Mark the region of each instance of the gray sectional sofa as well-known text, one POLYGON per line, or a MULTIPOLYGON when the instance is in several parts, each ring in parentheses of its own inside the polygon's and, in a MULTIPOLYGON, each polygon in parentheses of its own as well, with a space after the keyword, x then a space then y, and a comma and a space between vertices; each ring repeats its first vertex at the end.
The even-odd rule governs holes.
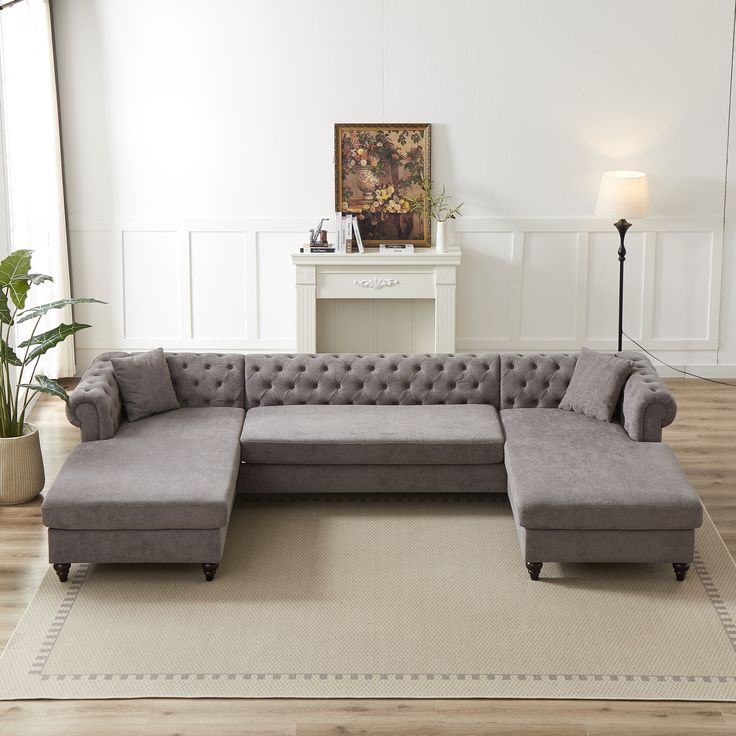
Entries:
POLYGON ((661 443, 662 431, 675 417, 676 403, 647 359, 636 353, 619 354, 634 362, 613 423, 558 409, 575 369, 576 354, 332 355, 167 354, 167 365, 182 408, 128 423, 110 360, 123 352, 97 357, 69 398, 68 417, 81 431, 82 443, 74 449, 43 502, 43 521, 49 528, 49 557, 61 580, 66 580, 72 562, 198 562, 211 581, 221 559, 235 493, 430 492, 508 492, 526 567, 532 579, 538 578, 543 562, 671 562, 680 581, 693 558, 694 531, 702 522, 702 506, 668 447, 661 443))

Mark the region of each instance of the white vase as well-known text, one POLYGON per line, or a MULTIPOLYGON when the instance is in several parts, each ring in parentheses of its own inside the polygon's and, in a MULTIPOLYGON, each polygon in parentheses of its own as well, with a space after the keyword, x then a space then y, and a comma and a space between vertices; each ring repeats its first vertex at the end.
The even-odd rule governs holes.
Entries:
POLYGON ((25 423, 22 437, 12 438, 0 438, 0 505, 6 505, 23 503, 37 497, 43 488, 45 479, 38 430, 33 424, 25 423))
POLYGON ((436 249, 438 253, 445 253, 449 245, 449 223, 446 221, 437 221, 436 242, 436 249))

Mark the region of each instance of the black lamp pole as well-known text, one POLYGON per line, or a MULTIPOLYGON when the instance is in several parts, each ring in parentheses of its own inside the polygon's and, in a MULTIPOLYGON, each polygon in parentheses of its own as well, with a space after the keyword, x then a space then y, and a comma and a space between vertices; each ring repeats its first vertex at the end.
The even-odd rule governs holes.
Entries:
POLYGON ((624 265, 626 254, 625 243, 625 237, 627 230, 631 227, 631 223, 624 219, 619 219, 614 225, 620 233, 620 246, 618 252, 618 259, 620 264, 619 281, 618 321, 618 351, 622 352, 623 322, 623 306, 624 284, 624 265))

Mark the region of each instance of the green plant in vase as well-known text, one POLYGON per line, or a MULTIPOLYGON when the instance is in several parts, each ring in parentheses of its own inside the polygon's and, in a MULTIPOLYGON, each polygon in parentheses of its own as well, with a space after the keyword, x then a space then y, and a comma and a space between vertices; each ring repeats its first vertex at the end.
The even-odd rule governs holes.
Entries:
POLYGON ((444 185, 439 193, 433 195, 433 182, 427 178, 421 177, 418 183, 422 190, 422 194, 418 197, 409 199, 410 209, 412 213, 428 211, 431 218, 437 222, 437 232, 436 245, 438 253, 446 251, 447 227, 447 222, 461 216, 461 209, 464 204, 463 202, 454 207, 449 203, 453 196, 447 193, 444 185))
POLYGON ((93 298, 62 299, 37 306, 25 307, 31 287, 53 280, 50 276, 31 272, 32 250, 16 250, 0 262, 0 504, 17 503, 35 497, 42 489, 44 481, 43 467, 37 429, 26 421, 26 414, 34 395, 39 392, 56 396, 67 402, 68 396, 65 390, 57 381, 37 372, 40 358, 70 336, 90 326, 78 322, 62 323, 50 330, 38 331, 42 317, 51 311, 70 305, 101 301, 93 298), (27 322, 31 325, 27 338, 14 345, 17 326, 27 322))

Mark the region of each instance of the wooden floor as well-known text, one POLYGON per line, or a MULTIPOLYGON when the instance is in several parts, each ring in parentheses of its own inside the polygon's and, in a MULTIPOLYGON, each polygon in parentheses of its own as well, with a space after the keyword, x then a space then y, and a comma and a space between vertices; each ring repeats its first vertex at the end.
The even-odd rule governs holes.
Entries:
MULTIPOLYGON (((727 736, 736 736, 736 704, 682 702, 515 700, 153 700, 0 702, 0 736, 129 735, 291 734, 295 736, 353 735, 398 736, 608 736, 727 736)), ((666 437, 714 520, 733 556, 736 552, 736 389, 692 380, 668 380, 679 405, 679 415, 666 437)), ((40 503, 35 501, 20 507, 0 507, 0 647, 4 645, 47 569, 45 535, 40 520, 40 503)), ((77 430, 66 423, 61 402, 44 398, 35 407, 33 420, 40 428, 48 481, 52 479, 78 438, 77 430)))

